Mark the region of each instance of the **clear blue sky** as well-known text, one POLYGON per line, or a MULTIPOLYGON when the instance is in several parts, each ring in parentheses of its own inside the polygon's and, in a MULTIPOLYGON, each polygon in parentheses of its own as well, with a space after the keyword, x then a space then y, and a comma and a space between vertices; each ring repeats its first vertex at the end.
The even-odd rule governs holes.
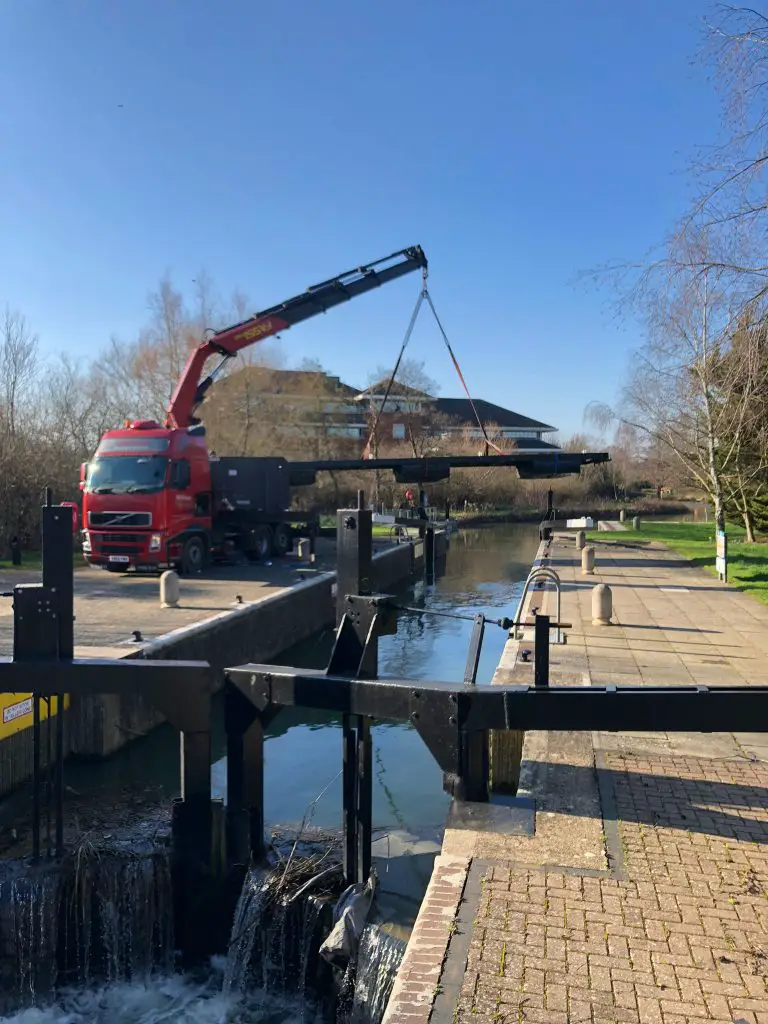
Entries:
MULTIPOLYGON (((586 401, 614 398, 634 334, 611 323, 602 297, 573 285, 577 272, 615 258, 637 258, 661 237, 684 206, 687 188, 683 172, 695 146, 712 139, 717 129, 717 105, 703 69, 693 63, 709 3, 686 0, 522 2, 518 0, 390 0, 376 3, 357 0, 8 0, 0 8, 0 302, 25 313, 47 349, 92 357, 113 333, 128 339, 147 320, 147 293, 167 269, 183 290, 204 266, 222 293, 241 288, 257 308, 276 303, 315 282, 410 244, 421 243, 429 256, 431 292, 475 395, 555 424, 566 432, 580 429, 586 401)), ((292 362, 310 356, 362 387, 374 366, 393 361, 419 288, 414 275, 286 333, 283 347, 292 362)), ((448 397, 461 393, 449 359, 426 317, 411 346, 448 397)))

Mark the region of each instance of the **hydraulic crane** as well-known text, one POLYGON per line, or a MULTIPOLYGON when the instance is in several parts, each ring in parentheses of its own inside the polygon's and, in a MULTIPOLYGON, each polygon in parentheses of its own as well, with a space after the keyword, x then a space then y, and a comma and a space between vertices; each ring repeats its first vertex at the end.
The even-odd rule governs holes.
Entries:
POLYGON ((302 293, 280 304, 258 313, 241 322, 214 333, 192 352, 170 401, 166 424, 169 428, 185 428, 196 423, 194 412, 225 364, 242 350, 279 333, 299 323, 418 269, 426 272, 428 264, 421 246, 413 246, 313 286, 302 293), (214 370, 201 380, 203 370, 208 358, 217 355, 222 357, 214 370))

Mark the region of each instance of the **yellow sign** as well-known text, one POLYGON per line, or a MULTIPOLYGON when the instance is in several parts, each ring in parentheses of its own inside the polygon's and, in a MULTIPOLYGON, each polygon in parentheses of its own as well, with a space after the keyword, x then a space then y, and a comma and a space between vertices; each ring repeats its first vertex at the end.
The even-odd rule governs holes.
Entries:
POLYGON ((262 322, 258 322, 235 336, 234 341, 251 341, 263 336, 267 335, 273 331, 273 324, 271 320, 267 320, 262 322))
MULTIPOLYGON (((2 715, 0 722, 0 740, 5 739, 14 734, 33 726, 33 695, 28 693, 21 693, 13 694, 7 693, 0 695, 0 711, 2 715)), ((40 721, 47 719, 49 711, 49 699, 40 698, 40 721)), ((58 708, 58 701, 57 697, 50 697, 50 716, 56 715, 58 708)), ((69 694, 65 694, 64 699, 64 709, 69 708, 70 704, 69 694)))

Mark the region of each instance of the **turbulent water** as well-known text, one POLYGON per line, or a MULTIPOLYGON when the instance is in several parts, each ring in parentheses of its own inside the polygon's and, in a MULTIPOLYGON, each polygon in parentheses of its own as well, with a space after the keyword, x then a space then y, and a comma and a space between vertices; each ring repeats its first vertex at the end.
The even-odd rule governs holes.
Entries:
MULTIPOLYGON (((225 995, 222 990, 222 972, 214 969, 203 983, 182 975, 157 976, 147 983, 123 982, 62 992, 54 1005, 43 1008, 28 1008, 0 1019, 13 1024, 161 1024, 172 1024, 183 1021, 187 1024, 287 1024, 298 1020, 295 1004, 289 1000, 257 993, 249 994, 225 995)), ((304 1016, 305 1024, 314 1024, 313 1017, 304 1016)))
MULTIPOLYGON (((310 894, 296 900, 280 893, 277 873, 258 867, 247 872, 235 912, 227 955, 212 959, 209 969, 194 975, 172 974, 173 951, 171 891, 167 855, 124 857, 98 854, 69 872, 48 868, 0 882, 0 944, 5 1021, 26 1024, 168 1024, 318 1024, 329 1021, 330 1002, 318 1006, 316 993, 332 991, 331 970, 317 954, 322 935, 322 914, 327 905, 310 894)), ((342 1018, 350 1024, 379 1024, 404 944, 369 925, 362 936, 359 970, 349 975, 353 989, 353 1010, 342 1018)))

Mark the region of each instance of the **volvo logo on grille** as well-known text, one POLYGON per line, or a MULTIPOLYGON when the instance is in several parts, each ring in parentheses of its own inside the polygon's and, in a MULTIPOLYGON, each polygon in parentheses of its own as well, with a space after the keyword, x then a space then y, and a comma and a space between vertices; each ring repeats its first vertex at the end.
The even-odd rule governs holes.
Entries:
POLYGON ((146 527, 151 526, 152 517, 150 512, 113 511, 109 512, 89 512, 89 525, 93 527, 146 527))

